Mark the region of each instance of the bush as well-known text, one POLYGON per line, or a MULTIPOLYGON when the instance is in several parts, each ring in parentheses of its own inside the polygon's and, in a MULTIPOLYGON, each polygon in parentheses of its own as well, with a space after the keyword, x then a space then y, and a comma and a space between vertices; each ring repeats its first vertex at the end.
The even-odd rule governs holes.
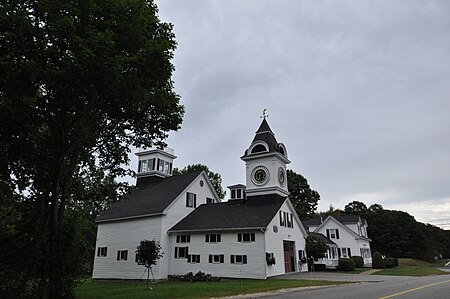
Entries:
POLYGON ((343 271, 353 271, 355 268, 355 263, 352 259, 348 258, 340 258, 339 261, 339 269, 343 271))
POLYGON ((385 262, 382 255, 378 251, 374 253, 372 257, 372 267, 375 268, 382 269, 386 268, 385 262))
POLYGON ((360 268, 364 266, 364 261, 362 257, 360 256, 352 256, 350 259, 354 261, 355 265, 356 268, 360 268))
POLYGON ((173 281, 187 281, 191 282, 206 281, 220 281, 220 278, 209 275, 211 274, 206 274, 200 271, 195 274, 192 273, 194 272, 190 272, 184 275, 170 275, 168 276, 168 280, 173 281))
POLYGON ((385 262, 385 267, 388 268, 392 268, 396 267, 396 262, 398 266, 398 259, 391 258, 387 258, 383 261, 385 262))
POLYGON ((327 269, 326 270, 326 265, 324 264, 314 264, 314 270, 317 271, 326 271, 327 269))

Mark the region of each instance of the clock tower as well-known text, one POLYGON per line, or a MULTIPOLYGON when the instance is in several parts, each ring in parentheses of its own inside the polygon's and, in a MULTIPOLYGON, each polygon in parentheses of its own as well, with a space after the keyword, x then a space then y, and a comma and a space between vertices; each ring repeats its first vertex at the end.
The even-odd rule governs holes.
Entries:
POLYGON ((286 165, 290 163, 287 156, 287 152, 285 147, 282 143, 278 143, 266 120, 266 116, 264 113, 262 122, 250 146, 245 152, 241 159, 246 162, 246 193, 248 197, 257 195, 276 194, 283 196, 289 196, 287 182, 286 165))

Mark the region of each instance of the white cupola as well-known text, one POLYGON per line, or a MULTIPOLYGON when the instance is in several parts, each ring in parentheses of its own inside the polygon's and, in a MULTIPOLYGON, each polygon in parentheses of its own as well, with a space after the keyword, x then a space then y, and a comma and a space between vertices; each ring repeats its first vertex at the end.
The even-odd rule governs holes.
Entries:
POLYGON ((162 149, 152 149, 136 153, 139 159, 138 164, 138 169, 137 176, 138 178, 154 176, 163 178, 168 177, 172 175, 172 170, 173 160, 177 158, 174 154, 174 150, 170 148, 166 148, 162 149))

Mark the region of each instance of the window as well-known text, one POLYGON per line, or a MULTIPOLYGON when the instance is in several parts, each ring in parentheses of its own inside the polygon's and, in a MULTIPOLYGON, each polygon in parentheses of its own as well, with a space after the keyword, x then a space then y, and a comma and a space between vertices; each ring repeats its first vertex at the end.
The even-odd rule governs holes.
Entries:
POLYGON ((231 255, 230 258, 230 263, 233 264, 247 264, 247 255, 231 255))
POLYGON ((328 229, 326 230, 327 236, 330 239, 339 239, 339 230, 337 229, 328 229))
POLYGON ((239 233, 238 236, 238 242, 255 242, 255 233, 239 233))
POLYGON ((216 243, 221 242, 221 234, 208 234, 206 235, 205 236, 205 242, 210 243, 216 243))
POLYGON ((157 169, 158 171, 163 173, 170 174, 172 173, 172 163, 171 163, 167 161, 161 160, 163 159, 158 159, 158 164, 157 169))
POLYGON ((175 247, 175 258, 187 258, 188 256, 188 247, 175 247))
POLYGON ((241 199, 242 197, 242 189, 238 189, 236 190, 237 194, 238 195, 236 195, 238 199, 241 199))
POLYGON ((208 198, 207 196, 206 201, 207 202, 205 203, 210 204, 214 203, 214 199, 212 198, 208 198))
POLYGON ((188 235, 177 235, 176 238, 176 243, 190 243, 190 237, 192 236, 188 235))
POLYGON ((370 249, 368 248, 360 248, 361 257, 366 258, 370 258, 371 256, 370 249))
POLYGON ((98 247, 97 256, 100 257, 106 257, 107 255, 107 247, 98 247))
POLYGON ((154 170, 155 158, 152 159, 144 160, 139 161, 139 167, 138 172, 149 172, 154 170))
POLYGON ((188 255, 187 260, 188 263, 200 263, 200 256, 199 254, 195 254, 193 255, 188 255))
POLYGON ((279 212, 280 222, 280 226, 288 227, 289 228, 293 228, 293 214, 291 213, 289 213, 281 211, 279 212))
POLYGON ((188 192, 186 194, 186 207, 191 207, 196 208, 196 194, 188 192))
POLYGON ((347 258, 351 257, 351 253, 350 248, 338 248, 339 257, 342 257, 347 258))
POLYGON ((231 190, 231 197, 232 199, 236 199, 236 190, 232 189, 234 190, 231 190))
POLYGON ((306 255, 304 250, 298 250, 298 258, 301 259, 306 259, 306 255))
POLYGON ((117 259, 118 261, 123 260, 127 260, 128 252, 128 250, 121 250, 117 251, 117 259))
POLYGON ((224 263, 224 255, 222 254, 218 255, 209 255, 209 263, 213 263, 217 264, 220 263, 224 263))

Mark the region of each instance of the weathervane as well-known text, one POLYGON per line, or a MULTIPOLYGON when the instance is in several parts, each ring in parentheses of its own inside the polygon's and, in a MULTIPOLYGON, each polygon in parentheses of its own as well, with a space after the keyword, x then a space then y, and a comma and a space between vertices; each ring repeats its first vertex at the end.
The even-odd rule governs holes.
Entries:
POLYGON ((266 114, 266 110, 268 109, 263 109, 262 113, 263 113, 262 117, 261 115, 260 118, 264 118, 264 119, 270 116, 266 114))

